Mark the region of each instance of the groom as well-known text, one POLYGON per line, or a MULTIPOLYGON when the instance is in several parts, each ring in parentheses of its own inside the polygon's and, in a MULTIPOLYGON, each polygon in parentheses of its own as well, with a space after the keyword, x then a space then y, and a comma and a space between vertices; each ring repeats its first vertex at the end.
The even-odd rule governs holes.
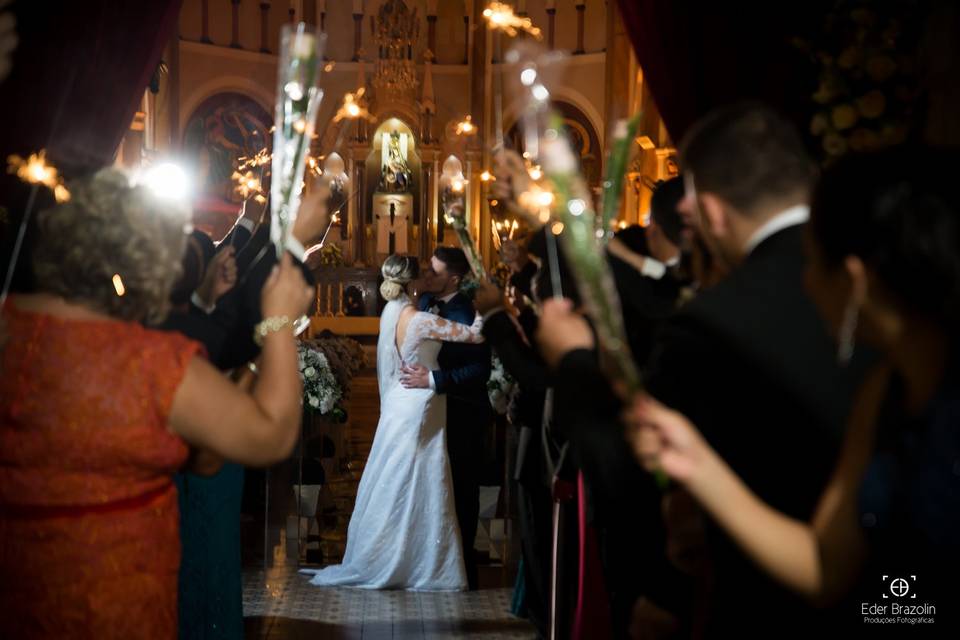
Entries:
MULTIPOLYGON (((477 589, 477 569, 474 547, 479 515, 479 487, 484 447, 484 432, 492 418, 486 385, 490 375, 491 351, 487 344, 444 343, 438 355, 439 370, 431 371, 420 365, 402 368, 401 383, 408 388, 429 388, 447 396, 447 446, 453 481, 456 512, 462 537, 463 553, 470 589, 477 589)), ((459 291, 460 284, 470 269, 464 252, 459 248, 437 247, 423 276, 423 293, 418 309, 436 314, 445 319, 471 325, 475 319, 475 309, 470 299, 459 291)))

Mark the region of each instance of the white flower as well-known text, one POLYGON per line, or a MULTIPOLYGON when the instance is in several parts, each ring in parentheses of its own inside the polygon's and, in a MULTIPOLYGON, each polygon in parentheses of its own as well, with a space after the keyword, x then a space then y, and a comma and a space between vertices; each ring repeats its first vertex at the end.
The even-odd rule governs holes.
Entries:
POLYGON ((316 370, 315 368, 311 366, 312 367, 307 367, 304 371, 304 376, 307 378, 311 378, 315 376, 316 376, 316 370))
POLYGON ((316 39, 312 34, 306 33, 297 33, 293 35, 292 48, 292 53, 293 57, 302 59, 310 57, 314 55, 316 47, 316 39))
POLYGON ((320 402, 318 398, 316 396, 310 395, 308 398, 308 402, 311 407, 316 408, 320 406, 320 402))

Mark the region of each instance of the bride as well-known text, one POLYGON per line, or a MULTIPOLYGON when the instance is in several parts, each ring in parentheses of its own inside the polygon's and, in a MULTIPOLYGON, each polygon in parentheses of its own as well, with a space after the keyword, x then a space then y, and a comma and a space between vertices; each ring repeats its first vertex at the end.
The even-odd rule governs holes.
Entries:
POLYGON ((445 396, 428 389, 407 389, 398 382, 402 364, 420 364, 431 370, 438 369, 437 357, 442 341, 481 343, 479 315, 471 327, 416 310, 407 293, 408 284, 420 275, 416 257, 390 255, 382 267, 384 281, 380 292, 388 302, 381 317, 377 354, 381 414, 370 454, 361 479, 354 509, 350 522, 343 564, 300 572, 314 575, 311 584, 327 586, 338 585, 372 589, 403 589, 423 591, 465 590, 467 582, 454 503, 451 473, 447 456, 445 396))

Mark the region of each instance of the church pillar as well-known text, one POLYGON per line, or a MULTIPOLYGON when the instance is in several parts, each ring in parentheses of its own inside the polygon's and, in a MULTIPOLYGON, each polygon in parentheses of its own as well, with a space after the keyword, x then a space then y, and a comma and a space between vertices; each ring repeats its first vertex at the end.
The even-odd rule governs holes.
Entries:
POLYGON ((242 48, 239 39, 239 10, 240 0, 231 0, 232 8, 232 39, 229 47, 238 49, 242 48))
MULTIPOLYGON (((585 53, 584 42, 585 12, 585 2, 580 1, 576 4, 577 18, 577 46, 573 54, 581 54, 585 53)), ((607 10, 616 10, 612 8, 607 10)))
POLYGON ((362 45, 362 23, 364 11, 363 10, 363 0, 353 0, 354 35, 354 52, 353 61, 358 61, 360 58, 360 52, 362 45))
POLYGON ((428 49, 432 52, 436 52, 436 33, 437 15, 427 15, 428 31, 428 49))
MULTIPOLYGON (((546 0, 546 11, 548 20, 547 31, 547 44, 549 49, 552 50, 555 48, 555 19, 556 13, 555 0, 546 0)), ((615 10, 608 10, 608 12, 615 12, 615 10)))
POLYGON ((271 6, 270 2, 260 2, 261 18, 261 41, 260 52, 266 53, 270 53, 269 44, 269 11, 271 6))
POLYGON ((206 43, 213 43, 209 36, 209 0, 201 0, 201 42, 206 43))

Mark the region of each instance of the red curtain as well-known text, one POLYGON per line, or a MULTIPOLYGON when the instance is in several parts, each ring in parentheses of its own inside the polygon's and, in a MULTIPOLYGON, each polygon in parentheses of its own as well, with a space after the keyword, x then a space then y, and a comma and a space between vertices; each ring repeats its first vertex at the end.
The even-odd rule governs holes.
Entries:
POLYGON ((832 0, 753 2, 733 0, 714 2, 687 0, 618 0, 619 8, 639 62, 671 137, 678 142, 691 124, 708 111, 723 104, 745 99, 763 100, 793 118, 805 129, 810 107, 810 95, 815 89, 814 69, 792 43, 796 36, 808 36, 819 28, 832 0))
POLYGON ((138 2, 126 0, 76 0, 57 2, 19 0, 13 4, 20 43, 14 54, 11 74, 0 86, 0 151, 4 163, 9 153, 27 154, 46 147, 50 159, 69 174, 110 164, 160 58, 162 50, 176 28, 181 0, 149 0, 138 2))
MULTIPOLYGON (((49 158, 66 177, 81 175, 112 163, 118 146, 133 117, 145 89, 158 64, 164 46, 175 32, 182 0, 68 0, 44 3, 38 0, 16 0, 12 6, 16 18, 19 43, 14 53, 11 74, 0 83, 0 174, 0 206, 7 212, 0 224, 0 268, 5 279, 10 255, 32 189, 5 170, 9 154, 25 156, 45 148, 49 158)), ((29 290, 29 235, 17 263, 14 290, 29 290)), ((33 206, 34 211, 53 204, 52 193, 41 187, 33 206)))

